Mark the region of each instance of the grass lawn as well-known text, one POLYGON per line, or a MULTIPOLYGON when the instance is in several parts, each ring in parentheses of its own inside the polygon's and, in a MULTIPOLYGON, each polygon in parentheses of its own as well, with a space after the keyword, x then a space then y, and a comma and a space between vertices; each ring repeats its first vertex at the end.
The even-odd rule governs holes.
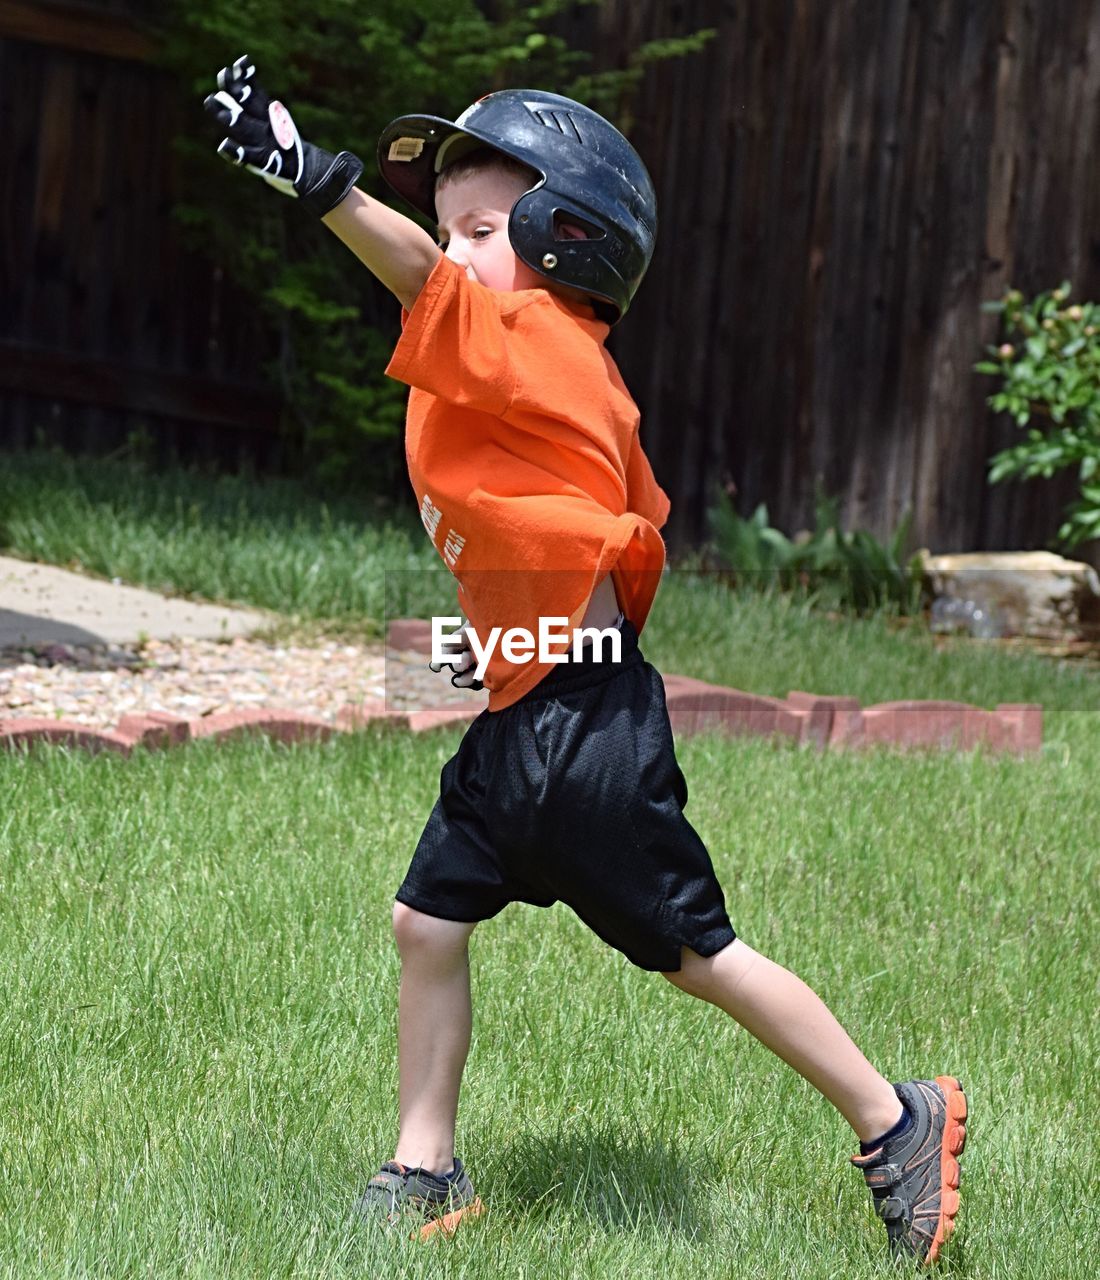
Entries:
MULTIPOLYGON (((0 757, 0 1258, 2 1277, 546 1277, 837 1277, 893 1276, 843 1122, 802 1082, 729 1021, 609 952, 567 910, 512 907, 473 936, 474 1040, 460 1118, 459 1148, 492 1212, 447 1243, 413 1246, 349 1228, 346 1214, 370 1173, 392 1152, 396 1115, 396 954, 389 936, 389 907, 459 733, 414 738, 379 731, 295 749, 248 741, 118 759, 54 750, 0 757)), ((1044 703, 1045 748, 1027 760, 978 753, 816 753, 769 741, 702 736, 679 744, 691 792, 688 813, 710 847, 738 933, 816 987, 875 1063, 892 1078, 957 1072, 972 1099, 960 1229, 942 1271, 979 1280, 1090 1276, 1100 1253, 1100 1229, 1090 1207, 1100 1170, 1088 1099, 1097 1095, 1098 676, 974 644, 938 649, 917 627, 895 632, 888 619, 833 621, 779 598, 738 596, 674 572, 663 587, 642 645, 658 666, 775 694, 797 687, 879 700, 905 696, 1044 703)), ((262 523, 227 515, 206 557, 262 570, 262 523)), ((349 514, 346 549, 318 556, 314 579, 336 582, 362 534, 349 514)), ((27 503, 6 511, 0 542, 30 555, 27 503)), ((155 519, 105 495, 98 506, 134 520, 134 537, 152 547, 155 519)), ((248 574, 238 568, 213 595, 251 601, 248 574)), ((405 533, 379 535, 379 566, 410 570, 390 558, 405 533)), ((314 615, 326 618, 340 590, 326 588, 314 615)))
MULTIPOLYGON (((386 569, 395 573, 395 584, 426 587, 450 580, 418 521, 409 492, 396 504, 321 495, 289 480, 212 476, 189 471, 150 472, 126 462, 69 458, 56 452, 0 453, 0 551, 174 594, 262 607, 305 622, 323 622, 330 630, 353 629, 376 635, 387 608, 386 569)), ((420 601, 392 599, 390 610, 416 609, 420 601)))
MULTIPOLYGON (((52 751, 0 759, 0 989, 2 1205, 0 1263, 14 1276, 683 1276, 874 1276, 890 1274, 844 1124, 810 1089, 716 1010, 700 1005, 606 949, 566 910, 514 906, 474 934, 475 1034, 460 1121, 460 1147, 492 1212, 449 1245, 396 1246, 346 1228, 346 1212, 375 1164, 391 1154, 396 1112, 395 1025, 397 958, 388 933, 389 905, 458 734, 412 738, 378 732, 293 750, 248 742, 115 759, 52 751)), ((893 1078, 955 1070, 973 1102, 959 1242, 946 1273, 971 1277, 1085 1276, 1100 1247, 1095 1216, 1083 1210, 1100 1174, 1087 1100, 1097 1093, 1095 833, 1100 827, 1096 747, 1060 745, 1029 761, 983 755, 819 755, 761 741, 701 737, 681 744, 691 816, 711 848, 737 931, 818 988, 876 1063, 893 1078)))
MULTIPOLYGON (((0 551, 168 592, 273 609, 300 624, 380 636, 385 618, 456 612, 454 584, 425 535, 407 492, 387 504, 347 497, 326 499, 289 480, 213 477, 185 471, 151 472, 124 462, 95 461, 42 451, 0 454, 0 551)), ((1000 701, 1041 701, 1049 711, 1100 711, 1100 676, 988 645, 936 642, 920 624, 897 631, 889 618, 835 620, 780 595, 737 594, 688 572, 669 570, 644 635, 647 655, 662 669, 782 697, 792 688, 857 696, 865 703, 905 697, 957 699, 991 707, 1000 701)))

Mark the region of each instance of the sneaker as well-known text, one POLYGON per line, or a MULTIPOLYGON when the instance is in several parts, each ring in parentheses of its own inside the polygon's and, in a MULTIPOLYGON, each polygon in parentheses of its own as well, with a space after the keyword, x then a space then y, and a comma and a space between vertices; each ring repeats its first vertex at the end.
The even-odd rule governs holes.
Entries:
POLYGON ((912 1081, 895 1085, 896 1093, 913 1120, 906 1132, 866 1155, 852 1156, 852 1163, 861 1170, 873 1196, 876 1212, 884 1221, 893 1255, 912 1255, 924 1265, 934 1263, 945 1240, 952 1234, 959 1205, 960 1168, 957 1157, 962 1153, 966 1138, 967 1099, 957 1079, 941 1075, 933 1081, 912 1081))
POLYGON ((416 1222, 410 1238, 428 1239, 437 1232, 450 1237, 464 1217, 477 1217, 485 1211, 460 1160, 456 1158, 453 1171, 446 1175, 438 1175, 418 1167, 409 1168, 396 1162, 386 1162, 372 1179, 356 1207, 358 1218, 380 1220, 392 1228, 416 1222))

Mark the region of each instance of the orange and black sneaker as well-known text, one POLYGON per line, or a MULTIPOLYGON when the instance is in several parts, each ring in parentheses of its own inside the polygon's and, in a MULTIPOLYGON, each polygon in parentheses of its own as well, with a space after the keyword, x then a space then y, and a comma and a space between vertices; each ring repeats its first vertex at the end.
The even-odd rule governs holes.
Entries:
POLYGON ((455 1159, 453 1168, 448 1174, 436 1174, 422 1168, 409 1168, 396 1162, 386 1162, 371 1180, 355 1208, 358 1220, 375 1220, 390 1228, 410 1230, 410 1239, 426 1240, 437 1234, 452 1235, 462 1219, 480 1216, 485 1210, 460 1160, 455 1159))
POLYGON ((893 1086, 912 1121, 902 1133, 868 1153, 852 1157, 852 1163, 861 1170, 873 1196, 876 1214, 884 1220, 893 1255, 911 1255, 924 1265, 935 1263, 943 1244, 953 1232, 959 1205, 960 1166, 958 1160, 966 1141, 967 1099, 957 1078, 939 1075, 935 1080, 911 1081, 893 1086))

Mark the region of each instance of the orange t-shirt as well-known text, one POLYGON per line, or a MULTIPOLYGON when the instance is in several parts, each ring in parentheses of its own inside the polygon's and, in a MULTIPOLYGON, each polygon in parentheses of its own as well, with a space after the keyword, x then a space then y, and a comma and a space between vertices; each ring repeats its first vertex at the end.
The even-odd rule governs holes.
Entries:
MULTIPOLYGON (((573 305, 542 288, 500 293, 470 280, 462 269, 442 255, 409 311, 402 311, 402 332, 386 373, 411 386, 406 424, 406 457, 422 520, 439 553, 457 579, 459 602, 483 645, 493 626, 525 628, 538 640, 540 617, 566 617, 554 633, 579 626, 596 583, 610 571, 623 612, 640 633, 656 592, 666 553, 658 528, 667 520, 669 500, 657 483, 638 439, 639 412, 603 342, 610 329, 584 304, 573 305)), ((513 704, 553 668, 548 663, 507 661, 499 644, 484 674, 491 712, 513 704)))

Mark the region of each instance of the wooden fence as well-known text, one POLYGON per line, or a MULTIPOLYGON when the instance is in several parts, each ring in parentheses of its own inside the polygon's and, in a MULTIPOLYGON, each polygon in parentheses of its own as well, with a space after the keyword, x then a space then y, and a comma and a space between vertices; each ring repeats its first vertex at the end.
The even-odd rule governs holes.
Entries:
MULTIPOLYGON (((1016 433, 984 407, 991 382, 971 371, 996 325, 979 307, 1011 284, 1030 292, 1070 279, 1078 298, 1100 294, 1100 8, 1087 0, 606 0, 564 20, 564 32, 602 67, 620 66, 638 41, 714 27, 718 33, 702 53, 653 67, 632 106, 634 141, 654 172, 662 223, 654 266, 612 347, 644 414, 644 439, 673 504, 669 541, 681 547, 705 533, 705 511, 719 482, 733 485, 742 512, 766 501, 773 522, 790 532, 811 523, 816 485, 843 498, 846 521, 885 535, 910 508, 916 541, 935 550, 1041 545, 1052 535, 1073 480, 988 487, 986 459, 1016 433)), ((169 140, 176 126, 162 74, 145 63, 147 46, 121 2, 97 7, 0 0, 0 117, 11 124, 0 177, 0 442, 28 440, 43 416, 107 438, 140 422, 162 424, 180 441, 224 439, 224 426, 276 422, 280 396, 257 373, 276 341, 256 328, 218 270, 180 248, 167 211, 175 197, 169 140), (106 147, 108 121, 121 109, 150 122, 124 152, 106 147)), ((257 450, 261 438, 229 434, 257 450)))
POLYGON ((765 501, 775 524, 791 532, 812 522, 815 484, 843 497, 847 521, 885 535, 909 507, 916 541, 935 550, 1041 545, 1054 533, 1074 480, 987 486, 986 459, 1016 436, 1014 426, 986 410, 993 380, 971 372, 997 325, 979 306, 1014 285, 1027 293, 1071 280, 1077 298, 1100 294, 1100 6, 1075 0, 608 0, 576 18, 601 65, 621 65, 622 51, 644 39, 714 27, 718 34, 700 55, 654 67, 637 100, 632 138, 653 169, 662 219, 654 265, 614 345, 627 381, 646 409, 646 439, 658 474, 673 497, 672 542, 697 537, 712 486, 720 476, 732 480, 743 512, 765 501))
POLYGON ((221 268, 183 247, 169 211, 178 195, 172 141, 179 124, 171 82, 151 64, 154 42, 135 25, 133 3, 82 5, 0 0, 0 114, 6 134, 0 177, 0 439, 11 446, 32 443, 40 434, 86 450, 111 450, 138 430, 154 436, 162 451, 232 461, 242 453, 271 457, 283 399, 258 371, 275 350, 275 337, 258 326, 221 268))

